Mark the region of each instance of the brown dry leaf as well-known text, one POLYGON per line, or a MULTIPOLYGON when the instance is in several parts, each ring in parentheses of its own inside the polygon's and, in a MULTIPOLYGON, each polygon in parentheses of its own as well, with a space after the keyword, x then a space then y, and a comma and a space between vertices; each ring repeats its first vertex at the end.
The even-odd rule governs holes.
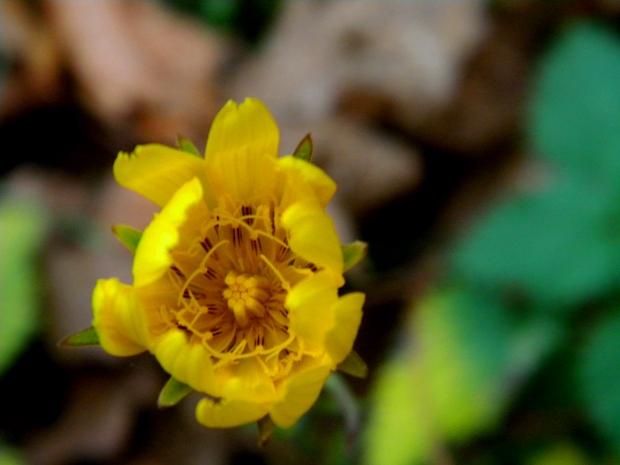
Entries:
POLYGON ((414 189, 422 176, 422 162, 416 148, 406 141, 399 141, 380 128, 382 112, 395 108, 407 113, 403 116, 419 125, 454 98, 464 62, 484 36, 486 25, 483 4, 479 1, 441 4, 412 2, 376 3, 328 3, 297 1, 287 3, 279 22, 262 51, 239 68, 229 87, 229 93, 238 99, 250 94, 264 100, 281 126, 283 151, 290 151, 304 134, 310 131, 317 141, 317 163, 326 168, 339 184, 339 195, 350 211, 358 212, 379 207, 401 193, 414 189), (353 93, 359 96, 357 109, 345 102, 353 93), (381 95, 378 107, 373 107, 367 96, 381 95))
POLYGON ((426 143, 440 150, 470 157, 492 155, 507 149, 519 139, 525 99, 533 64, 544 43, 561 16, 559 13, 570 5, 562 2, 533 2, 505 2, 498 6, 488 18, 488 36, 466 63, 453 100, 435 111, 425 120, 417 122, 408 117, 408 109, 403 104, 393 108, 387 118, 404 132, 414 135, 426 143))
POLYGON ((60 84, 60 55, 49 29, 26 2, 15 0, 7 0, 0 3, 0 42, 8 55, 15 61, 14 69, 6 84, 3 95, 0 95, 0 118, 5 119, 14 115, 22 113, 33 107, 46 103, 52 103, 58 99, 60 84))
POLYGON ((213 116, 216 89, 214 76, 227 50, 226 41, 188 19, 176 15, 153 2, 141 1, 132 2, 108 1, 104 2, 45 2, 43 5, 47 20, 69 69, 80 87, 84 104, 107 125, 114 127, 126 122, 136 125, 139 138, 168 142, 174 139, 178 131, 191 137, 201 137, 207 122, 213 116))
POLYGON ((59 465, 85 459, 103 461, 112 459, 122 454, 130 439, 135 425, 137 411, 149 401, 156 402, 158 376, 153 376, 152 365, 134 363, 134 370, 127 374, 113 373, 82 374, 74 381, 68 394, 68 401, 60 418, 56 423, 30 438, 24 449, 29 463, 33 465, 59 465))
POLYGON ((387 203, 393 198, 404 193, 419 182, 423 174, 420 156, 414 147, 367 124, 360 123, 352 119, 336 116, 327 123, 316 127, 315 132, 316 162, 325 168, 338 184, 339 188, 338 192, 339 200, 347 205, 349 211, 356 215, 376 208, 387 203))

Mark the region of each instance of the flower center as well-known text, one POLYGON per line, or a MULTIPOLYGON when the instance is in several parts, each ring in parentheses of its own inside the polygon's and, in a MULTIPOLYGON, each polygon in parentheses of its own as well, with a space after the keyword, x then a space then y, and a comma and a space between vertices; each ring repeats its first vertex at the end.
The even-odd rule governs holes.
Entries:
MULTIPOLYGON (((244 358, 258 356, 261 360, 261 364, 271 376, 289 371, 294 360, 300 360, 304 349, 289 328, 290 321, 285 302, 288 291, 302 279, 317 271, 317 267, 296 255, 289 247, 287 232, 280 224, 280 215, 275 205, 237 206, 226 203, 203 219, 202 226, 180 230, 182 245, 172 252, 174 264, 170 268, 168 276, 178 290, 177 301, 159 309, 166 328, 174 327, 185 330, 191 343, 200 343, 207 349, 218 367, 244 358)), ((200 218, 194 217, 195 224, 201 222, 200 218)))
POLYGON ((233 311, 235 319, 238 324, 241 328, 245 328, 249 325, 251 316, 262 318, 266 313, 265 305, 268 301, 270 297, 269 291, 270 287, 269 281, 264 277, 245 274, 239 274, 234 271, 229 271, 224 281, 227 287, 222 294, 227 301, 228 308, 233 311))

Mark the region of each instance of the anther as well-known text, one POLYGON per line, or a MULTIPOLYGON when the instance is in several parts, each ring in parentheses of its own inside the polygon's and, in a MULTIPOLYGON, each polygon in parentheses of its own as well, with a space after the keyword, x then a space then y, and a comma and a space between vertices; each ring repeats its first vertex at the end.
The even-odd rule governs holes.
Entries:
POLYGON ((228 307, 233 313, 237 324, 243 328, 247 327, 250 323, 251 318, 260 318, 264 317, 267 311, 265 306, 271 297, 269 292, 270 284, 269 280, 261 276, 253 276, 230 271, 225 278, 224 282, 228 286, 222 292, 223 298, 227 300, 228 307))

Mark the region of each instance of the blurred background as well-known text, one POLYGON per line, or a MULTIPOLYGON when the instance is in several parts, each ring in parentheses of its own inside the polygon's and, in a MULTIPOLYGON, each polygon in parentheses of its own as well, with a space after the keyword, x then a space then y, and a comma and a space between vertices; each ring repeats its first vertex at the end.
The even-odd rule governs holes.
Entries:
POLYGON ((506 464, 557 465, 620 464, 620 5, 614 1, 374 1, 242 0, 0 1, 0 465, 173 465, 309 464, 327 465, 506 464), (208 430, 194 421, 195 394, 168 410, 157 410, 156 398, 167 377, 149 355, 115 359, 99 349, 58 349, 58 340, 91 325, 90 296, 97 278, 116 276, 130 284, 131 256, 109 231, 118 222, 143 229, 153 216, 155 205, 115 185, 110 169, 117 153, 151 141, 173 145, 179 132, 203 148, 213 116, 228 99, 243 100, 247 95, 264 100, 281 128, 281 154, 291 153, 305 133, 313 133, 316 160, 340 185, 331 209, 343 243, 358 238, 371 244, 367 260, 348 274, 347 289, 366 292, 365 314, 355 347, 370 367, 368 379, 334 378, 313 409, 293 428, 277 431, 268 447, 259 449, 255 425, 228 430, 208 430))

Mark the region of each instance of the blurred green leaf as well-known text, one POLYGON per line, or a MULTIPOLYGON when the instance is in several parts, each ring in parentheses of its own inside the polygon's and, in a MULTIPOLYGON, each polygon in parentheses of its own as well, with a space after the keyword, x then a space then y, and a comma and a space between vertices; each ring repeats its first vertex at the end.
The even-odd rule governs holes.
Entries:
POLYGON ((428 389, 422 389, 418 383, 420 376, 412 369, 410 361, 400 355, 387 361, 379 372, 373 395, 372 409, 365 431, 365 450, 363 456, 365 465, 414 465, 430 457, 433 449, 433 417, 425 414, 421 407, 420 395, 426 396, 428 389))
POLYGON ((620 454, 620 314, 614 314, 606 317, 593 328, 590 335, 583 348, 578 367, 579 384, 585 404, 585 408, 594 425, 602 435, 608 439, 610 444, 617 454, 620 454))
POLYGON ((569 443, 559 443, 551 446, 536 455, 531 459, 527 461, 527 465, 588 465, 592 463, 584 453, 584 452, 575 446, 569 443))
POLYGON ((548 184, 537 193, 523 194, 493 210, 475 229, 455 254, 455 270, 458 277, 481 285, 516 291, 545 310, 556 309, 573 310, 580 304, 615 288, 620 280, 620 119, 620 41, 614 32, 598 24, 581 22, 567 27, 541 61, 540 73, 531 107, 530 137, 535 150, 550 163, 548 184))
POLYGON ((163 0, 167 5, 191 15, 211 26, 244 39, 253 44, 257 43, 262 39, 281 7, 283 0, 163 0))
POLYGON ((205 0, 199 3, 200 7, 200 12, 206 21, 215 26, 227 29, 232 28, 236 21, 239 14, 239 10, 242 2, 239 0, 205 0))
POLYGON ((374 397, 374 406, 367 431, 367 464, 408 465, 430 461, 438 449, 463 442, 494 427, 521 386, 556 346, 564 333, 553 322, 536 320, 517 321, 497 298, 474 289, 453 287, 428 296, 415 311, 410 326, 408 338, 413 343, 406 351, 388 362, 380 374, 374 397))
POLYGON ((535 150, 543 157, 571 169, 596 182, 620 179, 620 105, 620 39, 614 30, 593 22, 573 22, 560 33, 554 44, 542 60, 532 101, 529 132, 535 150))
POLYGON ((535 302, 546 302, 540 307, 547 311, 554 308, 573 309, 576 305, 617 286, 620 276, 620 222, 615 225, 614 216, 617 207, 613 197, 603 184, 593 185, 577 175, 565 173, 556 175, 542 191, 516 198, 492 210, 460 245, 454 254, 454 272, 458 278, 487 287, 508 289, 524 295, 535 302))
POLYGON ((514 326, 514 334, 511 340, 506 370, 506 378, 508 382, 506 389, 516 393, 531 376, 544 365, 550 357, 566 340, 566 327, 555 319, 549 317, 536 315, 514 326))
POLYGON ((0 465, 26 465, 26 462, 16 450, 0 442, 0 465))
POLYGON ((421 463, 430 459, 435 450, 452 441, 460 442, 492 426, 496 421, 505 404, 502 381, 508 357, 511 328, 507 312, 491 299, 461 290, 448 290, 429 296, 416 311, 412 322, 410 338, 414 343, 407 357, 400 357, 390 361, 381 373, 375 394, 375 408, 371 416, 367 439, 368 447, 366 464, 400 465, 421 463))
POLYGON ((493 299, 481 294, 462 289, 451 289, 432 295, 422 303, 414 320, 414 332, 419 350, 417 354, 421 378, 427 378, 431 394, 428 400, 435 411, 435 419, 443 437, 452 440, 462 440, 491 426, 504 405, 504 390, 500 383, 507 368, 510 340, 512 336, 512 322, 506 309, 493 299))
POLYGON ((40 286, 38 275, 38 258, 45 240, 49 218, 43 208, 31 202, 7 195, 0 203, 0 374, 7 369, 38 330, 40 321, 38 313, 39 308, 40 286))

